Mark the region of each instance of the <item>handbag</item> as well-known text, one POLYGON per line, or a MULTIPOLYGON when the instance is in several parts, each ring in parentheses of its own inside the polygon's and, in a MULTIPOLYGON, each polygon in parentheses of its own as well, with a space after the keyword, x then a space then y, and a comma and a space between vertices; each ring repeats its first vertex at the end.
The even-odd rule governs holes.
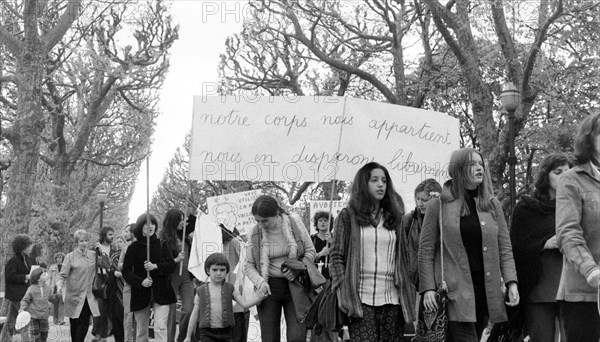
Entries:
POLYGON ((288 283, 298 322, 304 323, 309 310, 318 295, 317 291, 313 286, 307 268, 308 262, 304 262, 299 260, 286 260, 281 267, 282 271, 288 269, 295 275, 295 279, 288 283))
POLYGON ((310 308, 307 314, 305 321, 307 328, 312 330, 314 335, 321 335, 325 331, 339 332, 347 322, 347 317, 340 308, 339 310, 337 293, 333 290, 331 280, 328 280, 323 289, 319 294, 310 308))
POLYGON ((108 276, 104 274, 98 272, 100 268, 98 264, 98 255, 96 255, 96 270, 95 275, 92 286, 92 292, 94 296, 98 299, 108 299, 108 276))
POLYGON ((448 300, 446 283, 444 279, 443 240, 443 213, 442 209, 443 205, 440 198, 439 222, 440 228, 440 245, 441 267, 441 282, 436 291, 435 297, 437 304, 437 310, 427 311, 424 307, 423 298, 421 298, 419 307, 418 322, 415 337, 413 337, 412 342, 443 342, 448 340, 448 327, 447 306, 448 300))

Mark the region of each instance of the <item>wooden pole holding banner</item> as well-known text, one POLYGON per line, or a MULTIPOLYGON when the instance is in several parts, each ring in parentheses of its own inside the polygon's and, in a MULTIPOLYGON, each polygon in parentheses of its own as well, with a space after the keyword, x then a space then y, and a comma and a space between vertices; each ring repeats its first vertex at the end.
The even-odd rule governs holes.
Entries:
MULTIPOLYGON (((337 175, 339 158, 336 158, 335 161, 334 173, 332 179, 332 185, 330 193, 329 214, 329 220, 332 220, 333 202, 334 192, 336 188, 337 184, 337 175)), ((340 131, 338 137, 338 144, 337 148, 336 155, 339 155, 341 145, 341 141, 344 123, 342 122, 340 125, 340 131)), ((342 114, 342 117, 345 117, 346 109, 347 97, 344 97, 344 102, 342 114)), ((328 266, 329 258, 329 253, 325 260, 325 266, 329 267, 328 266)), ((330 246, 330 241, 331 236, 327 240, 326 247, 329 248, 330 246)), ((330 228, 332 223, 328 221, 329 226, 330 228)), ((331 231, 330 234, 331 235, 331 231)))
MULTIPOLYGON (((146 161, 146 170, 147 176, 146 174, 147 180, 146 184, 147 188, 147 203, 146 218, 147 232, 150 228, 151 223, 150 220, 150 194, 149 177, 150 173, 149 162, 149 156, 147 156, 146 161)), ((146 234, 146 257, 147 262, 150 262, 150 235, 146 234)), ((150 278, 150 271, 147 271, 147 278, 150 278)))
MULTIPOLYGON (((186 227, 187 229, 188 208, 188 204, 189 198, 191 191, 191 183, 188 179, 187 183, 186 200, 184 213, 183 224, 182 238, 181 245, 181 251, 185 251, 186 227)), ((183 272, 183 260, 181 260, 180 263, 179 276, 181 276, 183 272)))

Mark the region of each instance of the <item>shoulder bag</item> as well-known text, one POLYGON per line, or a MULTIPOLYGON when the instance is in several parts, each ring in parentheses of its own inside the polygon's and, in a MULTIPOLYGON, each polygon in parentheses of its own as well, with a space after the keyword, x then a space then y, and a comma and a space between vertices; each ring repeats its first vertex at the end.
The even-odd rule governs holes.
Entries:
POLYGON ((441 342, 448 341, 448 328, 447 305, 448 300, 447 293, 447 285, 444 278, 443 225, 443 205, 440 197, 439 223, 440 227, 440 247, 441 269, 441 282, 436 291, 437 310, 429 311, 425 310, 422 297, 420 301, 419 309, 417 330, 412 342, 441 342))

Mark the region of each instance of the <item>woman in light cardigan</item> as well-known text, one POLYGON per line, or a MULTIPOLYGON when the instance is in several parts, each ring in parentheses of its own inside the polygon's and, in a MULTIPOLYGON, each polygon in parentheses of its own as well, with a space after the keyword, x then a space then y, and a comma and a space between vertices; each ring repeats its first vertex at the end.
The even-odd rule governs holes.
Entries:
POLYGON ((334 239, 330 256, 330 271, 332 278, 332 289, 337 292, 340 308, 349 318, 348 326, 351 340, 368 342, 387 341, 403 341, 405 323, 415 321, 415 300, 416 290, 410 279, 404 251, 405 246, 402 224, 403 204, 401 198, 396 192, 387 169, 378 163, 372 162, 364 165, 357 173, 353 181, 348 207, 343 209, 335 220, 334 231, 334 239))
MULTIPOLYGON (((64 315, 70 318, 70 333, 72 342, 84 342, 89 328, 90 316, 98 317, 100 313, 98 306, 98 302, 92 292, 93 283, 96 272, 96 252, 88 249, 89 236, 86 230, 77 230, 74 234, 74 239, 77 244, 75 250, 67 254, 63 262, 57 283, 57 292, 61 293, 64 286, 64 315)), ((109 267, 109 260, 100 257, 99 261, 104 268, 109 267)))
POLYGON ((258 306, 258 312, 261 329, 261 341, 266 342, 280 342, 281 312, 283 307, 287 329, 287 341, 306 341, 306 328, 304 324, 300 323, 296 315, 296 307, 289 288, 289 283, 294 280, 294 272, 281 267, 286 260, 307 259, 308 262, 315 262, 316 252, 307 230, 299 218, 292 216, 284 211, 273 197, 266 195, 262 195, 257 198, 252 207, 252 214, 258 223, 252 230, 247 250, 247 262, 245 266, 246 274, 256 287, 268 296, 258 306))

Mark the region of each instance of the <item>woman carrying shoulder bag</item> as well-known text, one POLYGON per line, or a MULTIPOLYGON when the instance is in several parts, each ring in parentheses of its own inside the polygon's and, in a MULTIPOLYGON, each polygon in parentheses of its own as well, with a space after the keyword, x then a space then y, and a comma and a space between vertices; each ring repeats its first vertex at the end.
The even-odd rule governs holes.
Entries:
POLYGON ((452 179, 445 183, 440 198, 432 200, 425 215, 419 244, 418 261, 420 292, 423 296, 423 303, 426 310, 437 310, 435 294, 441 279, 440 250, 440 204, 442 216, 444 240, 443 244, 444 278, 448 288, 448 333, 451 342, 478 342, 488 321, 495 323, 507 320, 502 282, 506 284, 510 301, 506 305, 515 306, 519 303, 516 273, 508 230, 504 218, 500 202, 492 194, 481 153, 468 147, 453 152, 448 171, 452 179))

